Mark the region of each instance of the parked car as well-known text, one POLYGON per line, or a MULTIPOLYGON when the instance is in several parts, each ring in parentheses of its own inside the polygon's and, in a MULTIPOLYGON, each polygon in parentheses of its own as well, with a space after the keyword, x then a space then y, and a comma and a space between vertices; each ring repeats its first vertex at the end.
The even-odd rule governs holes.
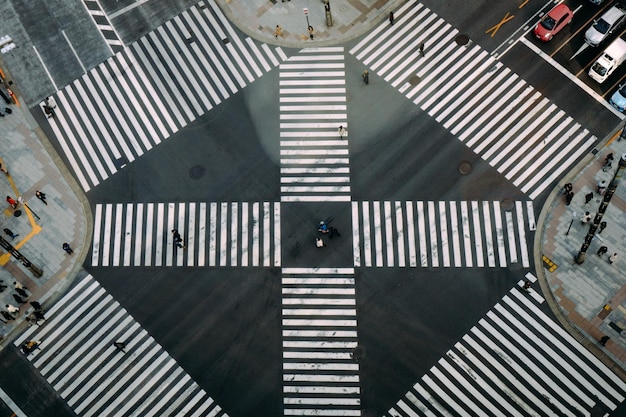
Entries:
POLYGON ((626 105, 626 84, 622 84, 618 89, 613 95, 610 100, 610 104, 621 112, 624 112, 626 105))
POLYGON ((595 20, 591 27, 585 32, 585 42, 592 46, 597 46, 626 22, 626 8, 616 5, 609 9, 597 20, 595 20))
POLYGON ((590 2, 596 5, 599 5, 603 3, 605 1, 603 0, 590 0, 590 2))
POLYGON ((572 11, 567 5, 560 3, 541 18, 534 30, 535 36, 540 40, 546 42, 550 40, 567 25, 570 23, 574 15, 572 11))

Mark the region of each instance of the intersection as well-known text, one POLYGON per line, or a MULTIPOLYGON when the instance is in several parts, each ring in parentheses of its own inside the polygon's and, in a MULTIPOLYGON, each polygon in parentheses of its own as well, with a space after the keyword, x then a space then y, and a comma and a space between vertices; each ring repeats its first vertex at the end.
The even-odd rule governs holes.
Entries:
MULTIPOLYGON (((230 24, 214 1, 205 1, 174 18, 55 93, 57 117, 41 123, 88 197, 94 213, 93 240, 81 275, 72 290, 51 308, 49 320, 39 328, 31 327, 14 341, 15 347, 30 337, 51 345, 27 358, 77 415, 248 415, 253 411, 262 415, 498 415, 504 411, 522 415, 573 415, 614 409, 623 401, 626 385, 562 330, 550 315, 535 284, 528 295, 520 291, 524 278, 534 283, 532 247, 540 203, 565 173, 609 131, 590 130, 476 44, 458 42, 459 32, 420 2, 409 1, 394 11, 402 25, 379 22, 368 34, 343 46, 319 46, 296 49, 270 45, 245 36, 230 24), (343 232, 320 250, 313 245, 318 221, 327 218, 343 232), (124 364, 107 341, 112 336, 127 340, 133 363, 124 364), (183 340, 201 340, 200 333, 217 344, 206 351, 183 340), (187 248, 175 249, 170 231, 178 228, 187 248), (539 365, 513 366, 527 355, 529 351, 539 365), (425 57, 416 52, 423 37, 430 35, 425 57), (359 74, 369 67, 371 85, 364 86, 359 74), (105 328, 97 326, 92 317, 112 318, 105 328), (235 295, 242 276, 248 274, 244 293, 235 295), (234 316, 247 326, 225 329, 234 316), (555 368, 550 357, 567 357, 555 368), (112 398, 123 392, 124 406, 112 398), (154 375, 149 384, 137 375, 154 375), (186 317, 191 304, 195 323, 186 317)), ((606 118, 614 117, 605 109, 595 109, 606 118)))

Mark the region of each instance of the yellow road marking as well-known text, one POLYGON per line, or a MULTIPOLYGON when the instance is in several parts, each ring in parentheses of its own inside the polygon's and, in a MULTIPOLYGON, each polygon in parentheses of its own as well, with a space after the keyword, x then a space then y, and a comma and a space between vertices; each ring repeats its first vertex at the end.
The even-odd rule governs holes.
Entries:
POLYGON ((514 15, 510 15, 510 14, 511 13, 507 12, 503 19, 497 24, 485 32, 486 33, 492 32, 491 37, 494 37, 495 35, 502 25, 514 18, 514 15))

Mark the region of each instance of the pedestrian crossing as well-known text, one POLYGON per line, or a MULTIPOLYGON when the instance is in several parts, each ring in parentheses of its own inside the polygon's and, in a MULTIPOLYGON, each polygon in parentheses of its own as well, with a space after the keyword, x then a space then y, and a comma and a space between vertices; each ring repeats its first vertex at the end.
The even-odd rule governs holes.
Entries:
POLYGON ((190 202, 168 203, 155 203, 97 204, 95 208, 91 266, 206 266, 279 267, 281 262, 280 203, 266 202, 190 202), (173 241, 172 229, 177 229, 182 236, 184 248, 177 248, 173 241))
POLYGON ((597 410, 614 410, 624 399, 626 384, 547 315, 522 291, 514 287, 458 342, 384 415, 389 417, 442 416, 450 417, 462 415, 527 417, 570 416, 606 415, 597 410))
POLYGON ((305 48, 280 65, 280 132, 281 202, 292 202, 350 201, 350 179, 344 51, 344 47, 322 47, 318 48, 305 48), (345 128, 345 133, 339 133, 339 126, 345 128))
POLYGON ((354 268, 283 268, 282 273, 282 307, 284 416, 305 416, 309 415, 332 416, 361 416, 360 396, 355 286, 354 268))
POLYGON ((56 102, 55 117, 47 120, 65 156, 84 190, 88 191, 246 86, 278 65, 286 56, 278 46, 273 48, 247 37, 241 38, 219 9, 214 0, 202 0, 195 6, 177 16, 104 62, 54 95, 56 102))
POLYGON ((92 19, 95 25, 99 30, 103 38, 110 50, 112 54, 123 51, 124 45, 117 32, 111 23, 103 8, 98 0, 83 0, 83 3, 92 19))
POLYGON ((228 416, 221 408, 132 317, 129 313, 116 302, 92 276, 88 275, 46 312, 47 320, 39 326, 31 326, 13 342, 17 348, 29 340, 41 341, 39 349, 25 356, 79 417, 105 416, 228 416), (126 345, 126 352, 122 353, 111 344, 116 341, 123 341, 126 345))
POLYGON ((417 0, 409 0, 395 12, 396 25, 383 22, 352 48, 349 52, 441 124, 510 181, 533 199, 553 184, 579 157, 593 146, 597 138, 531 86, 476 44, 464 42, 463 35, 417 0), (423 57, 418 50, 421 43, 425 45, 423 57))
POLYGON ((515 201, 505 207, 498 201, 364 201, 352 203, 354 265, 368 267, 505 267, 510 264, 521 262, 523 267, 530 267, 527 234, 535 229, 535 219, 532 201, 515 201))

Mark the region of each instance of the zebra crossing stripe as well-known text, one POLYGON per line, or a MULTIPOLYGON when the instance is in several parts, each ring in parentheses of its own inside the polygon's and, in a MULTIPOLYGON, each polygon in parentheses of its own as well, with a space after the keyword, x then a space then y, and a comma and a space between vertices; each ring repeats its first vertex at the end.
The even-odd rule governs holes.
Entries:
POLYGON ((327 415, 360 416, 359 366, 353 355, 357 346, 357 329, 354 268, 282 268, 283 397, 284 415, 327 415))
MULTIPOLYGON (((459 32, 418 1, 410 0, 403 4, 401 12, 394 12, 403 25, 392 25, 382 22, 348 51, 432 117, 533 200, 549 187, 579 158, 593 146, 597 138, 558 108, 510 70, 475 43, 460 45, 453 41, 459 32), (427 59, 422 58, 418 47, 424 39, 428 39, 427 59), (555 130, 569 131, 567 135, 556 134, 555 130)), ((488 251, 487 261, 491 268, 495 264, 503 266, 504 259, 498 254, 488 251)), ((441 248, 443 266, 447 265, 446 250, 441 248)), ((431 263, 438 263, 431 257, 431 263)))
POLYGON ((82 188, 88 191, 229 97, 285 60, 286 56, 278 47, 271 48, 249 38, 244 39, 240 37, 213 1, 202 2, 177 16, 114 55, 57 93, 55 98, 58 104, 55 118, 48 121, 82 188))
POLYGON ((515 263, 521 262, 523 267, 528 267, 530 262, 526 237, 526 228, 531 229, 534 223, 530 216, 534 216, 526 206, 529 225, 524 224, 524 205, 520 202, 515 202, 510 209, 503 209, 498 201, 490 202, 433 202, 392 202, 352 202, 354 244, 353 253, 355 266, 393 267, 397 261, 399 267, 416 267, 418 255, 421 267, 473 267, 485 267, 485 256, 489 267, 506 267, 508 262, 515 263))
POLYGON ((112 54, 117 52, 123 50, 124 46, 123 42, 106 14, 98 0, 83 0, 83 5, 90 16, 94 24, 99 30, 102 37, 112 54))
POLYGON ((219 266, 248 266, 279 267, 281 262, 280 203, 253 202, 251 210, 248 202, 196 203, 140 203, 96 204, 94 218, 94 232, 91 261, 93 266, 208 266, 219 266), (183 238, 183 248, 176 248, 173 239, 172 229, 178 229, 183 238))
POLYGON ((464 415, 471 411, 484 416, 505 414, 518 417, 527 416, 566 416, 589 415, 597 403, 601 403, 613 411, 624 398, 626 384, 536 306, 523 291, 513 288, 450 350, 388 412, 389 416, 438 415, 450 416, 464 415))
POLYGON ((345 66, 342 46, 341 47, 307 48, 280 65, 279 83, 280 105, 280 125, 281 201, 286 202, 340 201, 350 201, 350 186, 349 173, 348 127, 346 108, 345 66), (343 126, 345 133, 339 133, 339 126, 343 126))
POLYGON ((47 310, 48 319, 40 326, 27 328, 13 343, 17 348, 27 340, 41 340, 41 348, 25 356, 31 363, 68 404, 77 415, 88 417, 98 415, 135 415, 150 416, 175 414, 182 416, 227 416, 211 397, 206 394, 162 348, 99 284, 92 276, 88 275, 56 303, 47 310), (125 340, 127 352, 122 354, 111 344, 116 340, 125 340))

